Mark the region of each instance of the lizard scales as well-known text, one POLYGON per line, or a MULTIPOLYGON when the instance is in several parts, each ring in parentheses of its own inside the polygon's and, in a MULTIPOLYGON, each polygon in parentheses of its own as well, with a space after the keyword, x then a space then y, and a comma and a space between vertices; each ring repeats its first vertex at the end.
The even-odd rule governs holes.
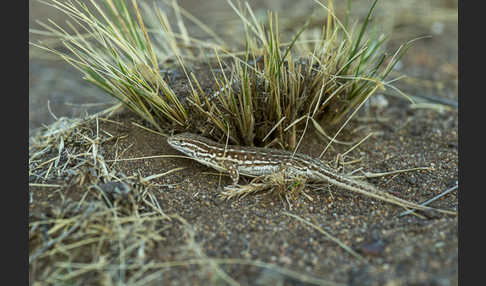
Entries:
POLYGON ((363 182, 359 182, 342 175, 337 174, 330 169, 327 165, 319 160, 300 153, 294 153, 289 151, 276 149, 256 147, 247 147, 221 144, 201 136, 190 133, 182 133, 168 138, 168 142, 170 146, 202 164, 213 168, 219 171, 228 172, 233 180, 233 184, 237 183, 239 179, 239 175, 254 177, 284 171, 287 176, 294 177, 303 177, 313 181, 324 181, 341 186, 345 183, 347 187, 364 187, 371 191, 376 189, 374 187, 363 182))

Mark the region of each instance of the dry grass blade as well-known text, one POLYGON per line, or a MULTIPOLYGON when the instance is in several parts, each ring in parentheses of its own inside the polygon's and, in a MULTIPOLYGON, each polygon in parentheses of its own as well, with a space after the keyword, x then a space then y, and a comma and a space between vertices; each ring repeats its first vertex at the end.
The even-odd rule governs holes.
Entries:
MULTIPOLYGON (((458 188, 458 184, 456 184, 456 185, 450 188, 438 195, 420 204, 420 205, 425 206, 433 202, 458 188)), ((404 216, 414 212, 414 210, 409 210, 407 211, 403 212, 398 216, 404 216)))
POLYGON ((416 171, 423 170, 431 170, 431 167, 415 167, 417 168, 412 168, 397 170, 386 172, 374 173, 368 172, 364 172, 364 175, 360 176, 355 175, 350 177, 357 179, 369 178, 380 177, 398 174, 401 173, 416 171))
MULTIPOLYGON (((200 244, 196 242, 195 238, 196 234, 191 225, 184 219, 178 215, 175 215, 172 217, 179 221, 184 225, 185 231, 188 236, 188 242, 186 246, 187 250, 191 251, 198 257, 202 259, 207 261, 207 267, 213 270, 218 278, 223 281, 230 285, 235 286, 240 285, 240 284, 223 271, 218 263, 216 263, 211 259, 207 257, 202 248, 200 244)), ((218 283, 217 279, 214 283, 218 283)))
POLYGON ((302 218, 296 215, 286 212, 283 213, 286 215, 292 217, 298 220, 299 221, 304 223, 310 226, 318 231, 323 234, 331 240, 336 243, 347 252, 354 257, 362 261, 366 260, 360 255, 353 250, 338 239, 327 232, 320 227, 310 222, 309 222, 302 218))
POLYGON ((166 176, 172 173, 185 169, 185 167, 178 167, 180 168, 175 168, 166 172, 158 174, 151 175, 146 177, 142 179, 142 182, 147 182, 154 179, 166 176))
POLYGON ((41 184, 33 183, 29 183, 29 186, 34 187, 56 188, 62 187, 62 185, 54 184, 41 184))

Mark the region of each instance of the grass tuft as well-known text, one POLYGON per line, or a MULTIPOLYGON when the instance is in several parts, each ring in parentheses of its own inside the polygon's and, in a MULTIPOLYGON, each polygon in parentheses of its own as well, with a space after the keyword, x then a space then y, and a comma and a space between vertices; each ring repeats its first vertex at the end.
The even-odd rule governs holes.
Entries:
POLYGON ((327 17, 320 25, 319 33, 310 28, 311 17, 289 39, 282 39, 278 14, 270 11, 262 23, 247 3, 238 9, 230 0, 226 1, 240 19, 244 33, 240 51, 234 49, 206 26, 177 5, 175 1, 169 3, 174 10, 177 19, 173 24, 160 8, 142 3, 140 10, 136 1, 113 0, 91 1, 92 9, 77 1, 46 0, 45 3, 67 14, 76 25, 68 23, 74 34, 69 33, 53 22, 42 25, 56 37, 61 38, 68 52, 64 52, 33 43, 32 45, 54 52, 83 72, 87 80, 103 89, 160 131, 165 128, 201 132, 214 139, 228 140, 233 144, 252 146, 274 146, 282 149, 295 150, 306 131, 313 126, 318 133, 325 134, 325 129, 341 124, 341 128, 332 138, 331 143, 365 101, 378 91, 390 86, 392 81, 386 81, 386 77, 411 45, 412 41, 406 43, 390 58, 384 52, 386 36, 370 32, 371 16, 378 0, 374 0, 362 25, 344 26, 335 15, 332 1, 326 6, 316 1, 327 17), (192 37, 183 20, 194 22, 209 36, 205 43, 192 37), (168 73, 181 73, 189 86, 186 94, 176 90, 168 73), (211 75, 212 87, 194 72, 194 66, 205 62, 211 75))
POLYGON ((370 20, 370 16, 377 1, 373 2, 367 18, 358 31, 355 27, 349 31, 335 18, 331 0, 330 8, 324 7, 328 12, 326 24, 322 26, 319 37, 308 30, 310 19, 290 38, 289 42, 283 42, 280 35, 278 14, 269 11, 266 23, 259 22, 250 7, 246 4, 246 10, 236 8, 232 2, 227 1, 244 24, 246 50, 243 58, 231 55, 234 60, 223 62, 217 57, 222 76, 213 79, 221 88, 217 93, 199 95, 192 101, 200 113, 210 121, 208 129, 214 138, 228 137, 233 144, 253 146, 276 146, 283 149, 295 150, 311 122, 318 132, 326 136, 323 128, 331 127, 350 119, 367 99, 389 84, 384 80, 411 44, 409 43, 401 47, 389 61, 383 51, 386 37, 382 35, 366 35, 370 20), (231 65, 231 76, 226 76, 223 67, 231 65))

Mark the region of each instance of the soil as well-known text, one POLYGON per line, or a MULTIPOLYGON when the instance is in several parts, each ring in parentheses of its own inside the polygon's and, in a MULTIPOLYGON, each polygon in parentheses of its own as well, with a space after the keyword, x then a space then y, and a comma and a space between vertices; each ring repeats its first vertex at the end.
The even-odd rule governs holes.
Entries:
MULTIPOLYGON (((153 180, 147 188, 153 193, 165 215, 181 217, 185 223, 174 220, 160 233, 165 238, 155 244, 145 259, 152 262, 183 261, 200 257, 189 245, 194 242, 206 258, 233 258, 270 263, 309 276, 348 285, 458 285, 458 218, 454 216, 437 215, 420 218, 412 215, 400 216, 402 208, 352 193, 334 186, 306 187, 306 195, 299 195, 289 202, 266 191, 235 199, 225 200, 220 197, 221 189, 232 182, 229 178, 186 158, 155 158, 110 163, 110 168, 129 176, 134 174, 143 177, 167 172, 180 166, 185 168, 153 180), (365 260, 359 260, 323 234, 286 213, 293 214, 313 223, 362 255, 365 260), (194 236, 188 235, 188 227, 194 236)), ((431 167, 427 170, 422 170, 369 179, 368 182, 401 198, 421 203, 456 185, 458 180, 458 112, 454 107, 430 108, 414 108, 402 98, 386 96, 386 107, 372 102, 367 111, 351 121, 340 140, 349 141, 358 140, 373 131, 374 135, 349 154, 348 160, 361 159, 359 163, 346 166, 346 173, 362 166, 366 172, 376 173, 418 167, 431 167)), ((455 42, 440 36, 417 42, 404 60, 402 72, 413 78, 397 84, 403 90, 412 94, 422 93, 457 101, 457 28, 453 24, 445 26, 445 32, 455 33, 455 42)), ((139 118, 127 111, 122 111, 105 120, 90 121, 85 125, 92 133, 102 131, 116 138, 101 144, 100 153, 107 162, 116 157, 133 158, 163 155, 180 155, 167 144, 164 136, 147 131, 134 124, 145 125, 139 118)), ((74 202, 99 200, 99 196, 85 195, 89 184, 75 184, 64 176, 44 183, 68 185, 59 191, 33 186, 29 188, 33 201, 30 205, 30 217, 52 217, 51 210, 69 200, 74 202)), ((220 269, 241 285, 311 285, 310 281, 265 267, 239 264, 219 264, 220 269)), ((167 268, 154 284, 195 285, 225 284, 202 265, 187 265, 167 268)), ((309 131, 300 151, 316 157, 326 145, 309 131)), ((458 210, 458 189, 432 203, 432 207, 458 210)), ((30 285, 42 284, 42 270, 49 266, 43 264, 30 270, 30 285)), ((326 153, 324 159, 330 161, 347 150, 348 146, 334 144, 332 149, 326 153)), ((442 1, 443 7, 449 7, 451 1, 442 1)), ((82 278, 100 284, 99 279, 82 278)), ((58 154, 50 154, 45 160, 58 154)))
MULTIPOLYGON (((308 187, 307 194, 313 201, 302 195, 291 201, 291 206, 285 201, 265 192, 239 199, 224 200, 220 197, 221 187, 232 183, 228 176, 219 177, 214 171, 188 159, 176 158, 161 158, 132 161, 119 161, 114 168, 128 175, 137 173, 144 177, 165 172, 182 166, 186 169, 153 181, 161 186, 153 189, 165 214, 179 214, 194 230, 199 244, 207 256, 217 258, 242 258, 278 264, 299 272, 351 285, 426 285, 454 285, 457 281, 457 261, 458 225, 457 217, 441 216, 425 219, 409 216, 397 216, 404 210, 395 206, 369 199, 332 186, 319 191, 308 187), (317 231, 288 216, 284 212, 292 213, 314 223, 363 255, 367 262, 361 262, 317 231)), ((457 126, 457 111, 408 110, 403 107, 387 109, 382 115, 389 118, 386 123, 368 123, 367 126, 384 132, 371 138, 353 151, 355 157, 363 158, 362 166, 369 172, 382 172, 415 167, 430 166, 432 170, 408 172, 390 177, 370 179, 371 183, 402 198, 416 202, 424 201, 455 185, 458 179, 457 126)), ((109 160, 129 146, 122 158, 135 158, 178 153, 166 144, 164 137, 144 130, 132 124, 141 120, 126 112, 111 119, 120 123, 100 122, 99 128, 119 138, 117 142, 103 144, 103 155, 109 160)), ((260 268, 231 266, 225 269, 232 278, 244 285, 252 285, 270 274, 260 268)), ((31 187, 34 202, 31 206, 31 213, 46 213, 48 208, 61 203, 61 198, 53 199, 49 191, 31 187)), ((153 254, 153 259, 165 262, 167 251, 184 247, 187 242, 176 227, 173 233, 164 233, 169 245, 161 244, 153 254)), ((174 269, 167 272, 165 281, 202 283, 197 276, 190 279, 194 269, 174 269)), ((457 209, 457 193, 453 192, 433 203, 434 208, 457 209)), ((317 155, 323 148, 316 139, 308 139, 303 149, 310 155, 317 155)), ((71 188, 64 193, 65 199, 80 200, 87 187, 71 188)), ((183 250, 170 254, 171 260, 178 260, 185 257, 183 250)), ((287 281, 286 285, 292 285, 293 281, 272 273, 274 279, 287 281)), ((355 127, 363 123, 352 122, 355 127)))

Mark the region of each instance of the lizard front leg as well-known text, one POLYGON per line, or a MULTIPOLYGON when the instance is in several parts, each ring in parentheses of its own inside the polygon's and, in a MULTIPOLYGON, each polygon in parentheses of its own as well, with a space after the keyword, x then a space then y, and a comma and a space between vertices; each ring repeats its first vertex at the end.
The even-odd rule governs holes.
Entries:
POLYGON ((225 168, 229 174, 231 179, 232 179, 232 186, 236 186, 239 180, 239 172, 236 165, 235 164, 225 163, 225 168))

